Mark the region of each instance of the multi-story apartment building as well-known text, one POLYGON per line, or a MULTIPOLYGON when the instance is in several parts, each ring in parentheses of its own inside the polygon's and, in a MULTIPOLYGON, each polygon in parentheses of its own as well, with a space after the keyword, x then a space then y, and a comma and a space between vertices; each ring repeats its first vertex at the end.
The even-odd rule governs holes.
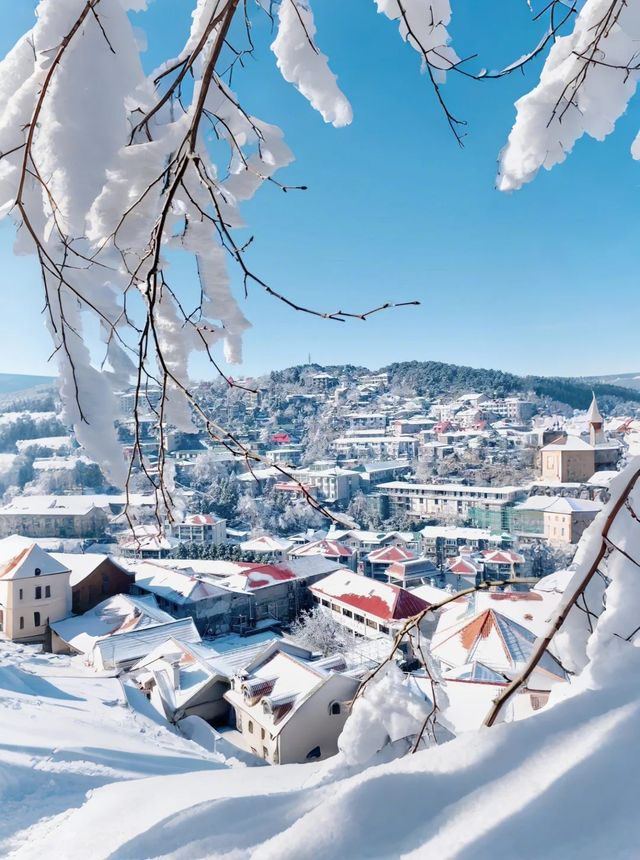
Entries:
POLYGON ((175 523, 172 527, 173 536, 178 540, 184 543, 200 543, 223 544, 226 539, 226 521, 211 514, 197 514, 188 516, 182 523, 175 523))
POLYGON ((351 429, 379 430, 384 431, 387 425, 387 416, 382 413, 367 413, 363 412, 357 413, 353 412, 345 416, 349 423, 351 429))
POLYGON ((534 402, 516 397, 507 397, 507 398, 491 400, 482 403, 482 409, 495 414, 503 418, 519 421, 527 421, 535 414, 537 407, 534 402))
POLYGON ((476 552, 489 548, 491 536, 489 530, 469 527, 442 526, 427 526, 421 530, 423 555, 433 560, 440 565, 444 564, 446 559, 458 555, 460 551, 460 547, 464 546, 476 552))
POLYGON ((401 481, 379 484, 379 491, 388 497, 390 512, 395 513, 403 513, 421 518, 438 517, 457 517, 461 519, 471 518, 474 510, 502 513, 505 508, 513 508, 514 504, 526 496, 526 488, 510 486, 499 487, 470 486, 462 484, 417 484, 401 481))
POLYGON ((369 436, 346 436, 337 438, 332 441, 331 446, 336 455, 346 457, 356 457, 362 459, 377 459, 381 460, 396 459, 400 457, 416 458, 418 453, 418 439, 413 436, 382 436, 373 435, 369 436))
POLYGON ((348 502, 360 487, 360 476, 358 472, 336 466, 328 468, 311 468, 297 470, 294 477, 304 485, 318 490, 314 495, 318 495, 326 502, 348 502))

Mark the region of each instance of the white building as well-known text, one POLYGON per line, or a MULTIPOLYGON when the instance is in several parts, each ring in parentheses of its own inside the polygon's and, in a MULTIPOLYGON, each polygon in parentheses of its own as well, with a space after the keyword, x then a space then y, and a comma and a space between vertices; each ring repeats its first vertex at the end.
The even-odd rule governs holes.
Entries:
POLYGON ((179 541, 185 543, 202 543, 221 544, 226 541, 226 521, 211 514, 195 514, 185 518, 184 522, 174 524, 172 528, 174 537, 179 541))
POLYGON ((0 638, 15 640, 38 640, 44 638, 48 625, 70 614, 72 600, 69 568, 44 551, 31 539, 14 535, 0 541, 0 638))
POLYGON ((401 628, 408 618, 417 614, 428 607, 428 603, 401 587, 340 569, 310 586, 310 590, 317 605, 322 606, 336 621, 356 635, 368 638, 377 638, 381 634, 392 636, 401 628))
POLYGON ((388 496, 392 512, 403 512, 420 517, 439 516, 450 516, 467 517, 470 507, 499 511, 505 506, 512 506, 526 495, 527 488, 510 486, 502 487, 472 486, 461 484, 417 484, 401 481, 379 484, 379 491, 388 496))
POLYGON ((349 422, 350 427, 353 429, 384 430, 387 425, 387 416, 382 413, 366 413, 351 413, 345 416, 349 422))
POLYGON ((328 468, 311 468, 298 470, 293 476, 305 486, 315 488, 322 499, 328 502, 348 502, 360 487, 360 476, 359 472, 335 466, 328 468))
POLYGON ((379 435, 363 436, 359 435, 338 437, 332 441, 331 447, 335 454, 344 457, 364 459, 377 459, 381 460, 396 459, 400 457, 416 458, 418 453, 418 439, 413 436, 404 435, 383 436, 379 435))
POLYGON ((337 741, 349 713, 349 706, 360 684, 361 675, 356 672, 346 672, 346 660, 340 655, 312 661, 310 652, 288 643, 275 643, 269 646, 232 680, 232 688, 224 695, 235 711, 237 729, 241 734, 246 749, 271 764, 301 763, 324 759, 337 753, 337 741))

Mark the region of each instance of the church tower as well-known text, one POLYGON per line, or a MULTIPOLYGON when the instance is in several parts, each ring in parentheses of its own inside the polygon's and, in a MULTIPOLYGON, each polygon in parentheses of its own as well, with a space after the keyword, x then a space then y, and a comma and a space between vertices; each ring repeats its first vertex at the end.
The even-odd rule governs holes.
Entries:
POLYGON ((595 393, 593 393, 593 398, 587 414, 589 426, 590 445, 595 446, 606 442, 603 430, 603 425, 604 421, 597 404, 595 393))

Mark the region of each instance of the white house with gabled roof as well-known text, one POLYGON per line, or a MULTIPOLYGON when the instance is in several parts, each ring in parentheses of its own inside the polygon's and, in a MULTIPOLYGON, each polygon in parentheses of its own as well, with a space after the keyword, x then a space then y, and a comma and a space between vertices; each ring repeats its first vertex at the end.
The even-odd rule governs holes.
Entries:
POLYGON ((309 652, 288 643, 272 643, 233 679, 231 689, 224 695, 235 711, 237 728, 247 749, 270 764, 300 763, 324 759, 337 753, 337 742, 349 713, 350 703, 356 693, 365 670, 347 670, 345 658, 340 654, 313 661, 309 652))
POLYGON ((72 597, 69 568, 46 552, 32 539, 16 535, 0 540, 0 637, 16 641, 36 641, 44 639, 48 625, 65 617, 71 613, 72 597))

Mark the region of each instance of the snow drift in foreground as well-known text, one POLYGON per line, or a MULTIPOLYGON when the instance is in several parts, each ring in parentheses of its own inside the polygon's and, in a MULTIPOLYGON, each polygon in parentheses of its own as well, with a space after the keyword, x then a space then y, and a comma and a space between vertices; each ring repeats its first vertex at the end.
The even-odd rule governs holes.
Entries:
POLYGON ((35 725, 36 713, 4 707, 3 729, 13 726, 8 745, 2 731, 3 796, 22 817, 20 833, 4 849, 14 845, 16 858, 50 856, 85 859, 90 844, 92 858, 266 858, 404 857, 481 858, 637 858, 640 824, 635 808, 640 782, 640 703, 637 696, 639 666, 637 649, 629 649, 634 659, 616 666, 618 680, 603 688, 586 690, 525 721, 467 734, 440 747, 354 774, 338 757, 321 764, 249 769, 226 769, 174 738, 168 748, 167 733, 149 727, 142 717, 117 709, 121 726, 94 724, 73 742, 70 726, 65 749, 42 750, 78 703, 63 704, 40 691, 40 726, 61 707, 67 707, 49 726, 44 740, 35 733, 32 747, 23 748, 25 725, 35 725), (140 721, 147 731, 132 740, 140 721), (27 772, 34 783, 19 783, 27 772))

